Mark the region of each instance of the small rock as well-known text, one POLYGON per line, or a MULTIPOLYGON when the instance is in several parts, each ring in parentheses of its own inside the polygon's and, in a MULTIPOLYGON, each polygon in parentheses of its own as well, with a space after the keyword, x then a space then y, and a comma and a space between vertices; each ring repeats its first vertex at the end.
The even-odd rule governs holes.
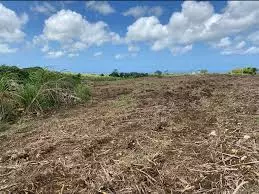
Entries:
POLYGON ((251 137, 248 135, 244 135, 244 139, 247 140, 251 137))

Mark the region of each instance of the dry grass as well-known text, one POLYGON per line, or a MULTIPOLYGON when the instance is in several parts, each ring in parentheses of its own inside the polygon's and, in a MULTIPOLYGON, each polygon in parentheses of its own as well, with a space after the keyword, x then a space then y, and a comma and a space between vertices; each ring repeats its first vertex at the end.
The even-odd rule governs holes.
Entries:
POLYGON ((172 78, 144 78, 132 80, 124 80, 107 83, 97 82, 92 82, 93 99, 91 104, 64 111, 47 118, 38 118, 32 122, 31 120, 12 126, 13 130, 2 133, 0 149, 1 156, 0 169, 0 191, 9 193, 146 193, 258 193, 259 187, 259 156, 258 152, 259 128, 258 116, 259 78, 250 76, 243 77, 219 76, 180 76, 172 78))

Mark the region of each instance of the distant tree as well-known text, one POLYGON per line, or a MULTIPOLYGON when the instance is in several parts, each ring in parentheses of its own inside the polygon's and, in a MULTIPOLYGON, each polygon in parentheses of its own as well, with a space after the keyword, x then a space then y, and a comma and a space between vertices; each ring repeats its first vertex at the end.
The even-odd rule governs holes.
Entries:
POLYGON ((206 69, 201 69, 199 72, 202 74, 207 74, 208 72, 208 70, 206 69))
POLYGON ((113 72, 108 76, 116 77, 120 77, 118 69, 114 69, 113 72))
POLYGON ((158 70, 153 73, 156 75, 162 76, 160 75, 162 75, 162 71, 158 70))

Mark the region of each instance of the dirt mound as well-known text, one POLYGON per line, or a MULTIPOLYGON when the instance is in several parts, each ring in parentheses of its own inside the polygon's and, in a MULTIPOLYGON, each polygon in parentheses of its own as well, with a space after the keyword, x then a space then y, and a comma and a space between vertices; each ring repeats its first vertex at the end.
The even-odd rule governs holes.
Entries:
POLYGON ((92 82, 93 98, 92 102, 83 107, 78 107, 68 110, 64 110, 47 118, 29 119, 13 126, 11 130, 1 134, 0 149, 0 192, 9 193, 258 193, 259 187, 259 155, 258 151, 259 131, 259 76, 245 76, 209 75, 207 76, 182 76, 163 78, 144 78, 106 82, 92 82))

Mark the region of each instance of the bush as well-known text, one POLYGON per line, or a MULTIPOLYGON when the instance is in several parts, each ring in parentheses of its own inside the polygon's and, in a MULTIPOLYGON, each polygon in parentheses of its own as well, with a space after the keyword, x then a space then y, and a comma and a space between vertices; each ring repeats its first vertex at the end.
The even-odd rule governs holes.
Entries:
POLYGON ((250 67, 246 68, 243 68, 243 73, 246 74, 255 75, 257 71, 257 69, 255 68, 250 67))
POLYGON ((253 67, 247 67, 245 68, 241 68, 232 70, 231 73, 232 74, 243 75, 241 74, 255 75, 257 73, 257 69, 253 67))
POLYGON ((206 69, 202 69, 198 72, 201 74, 208 74, 208 70, 206 69))
POLYGON ((68 106, 80 102, 84 102, 90 99, 90 93, 88 87, 82 84, 82 78, 81 74, 68 74, 57 72, 51 71, 38 67, 32 68, 20 69, 16 67, 0 66, 0 75, 1 73, 0 82, 0 121, 13 121, 19 117, 23 113, 31 113, 40 112, 53 109, 54 108, 58 108, 65 105, 68 106))
POLYGON ((88 87, 82 84, 78 85, 75 89, 76 96, 80 98, 80 100, 84 102, 89 100, 91 95, 90 91, 88 87))

